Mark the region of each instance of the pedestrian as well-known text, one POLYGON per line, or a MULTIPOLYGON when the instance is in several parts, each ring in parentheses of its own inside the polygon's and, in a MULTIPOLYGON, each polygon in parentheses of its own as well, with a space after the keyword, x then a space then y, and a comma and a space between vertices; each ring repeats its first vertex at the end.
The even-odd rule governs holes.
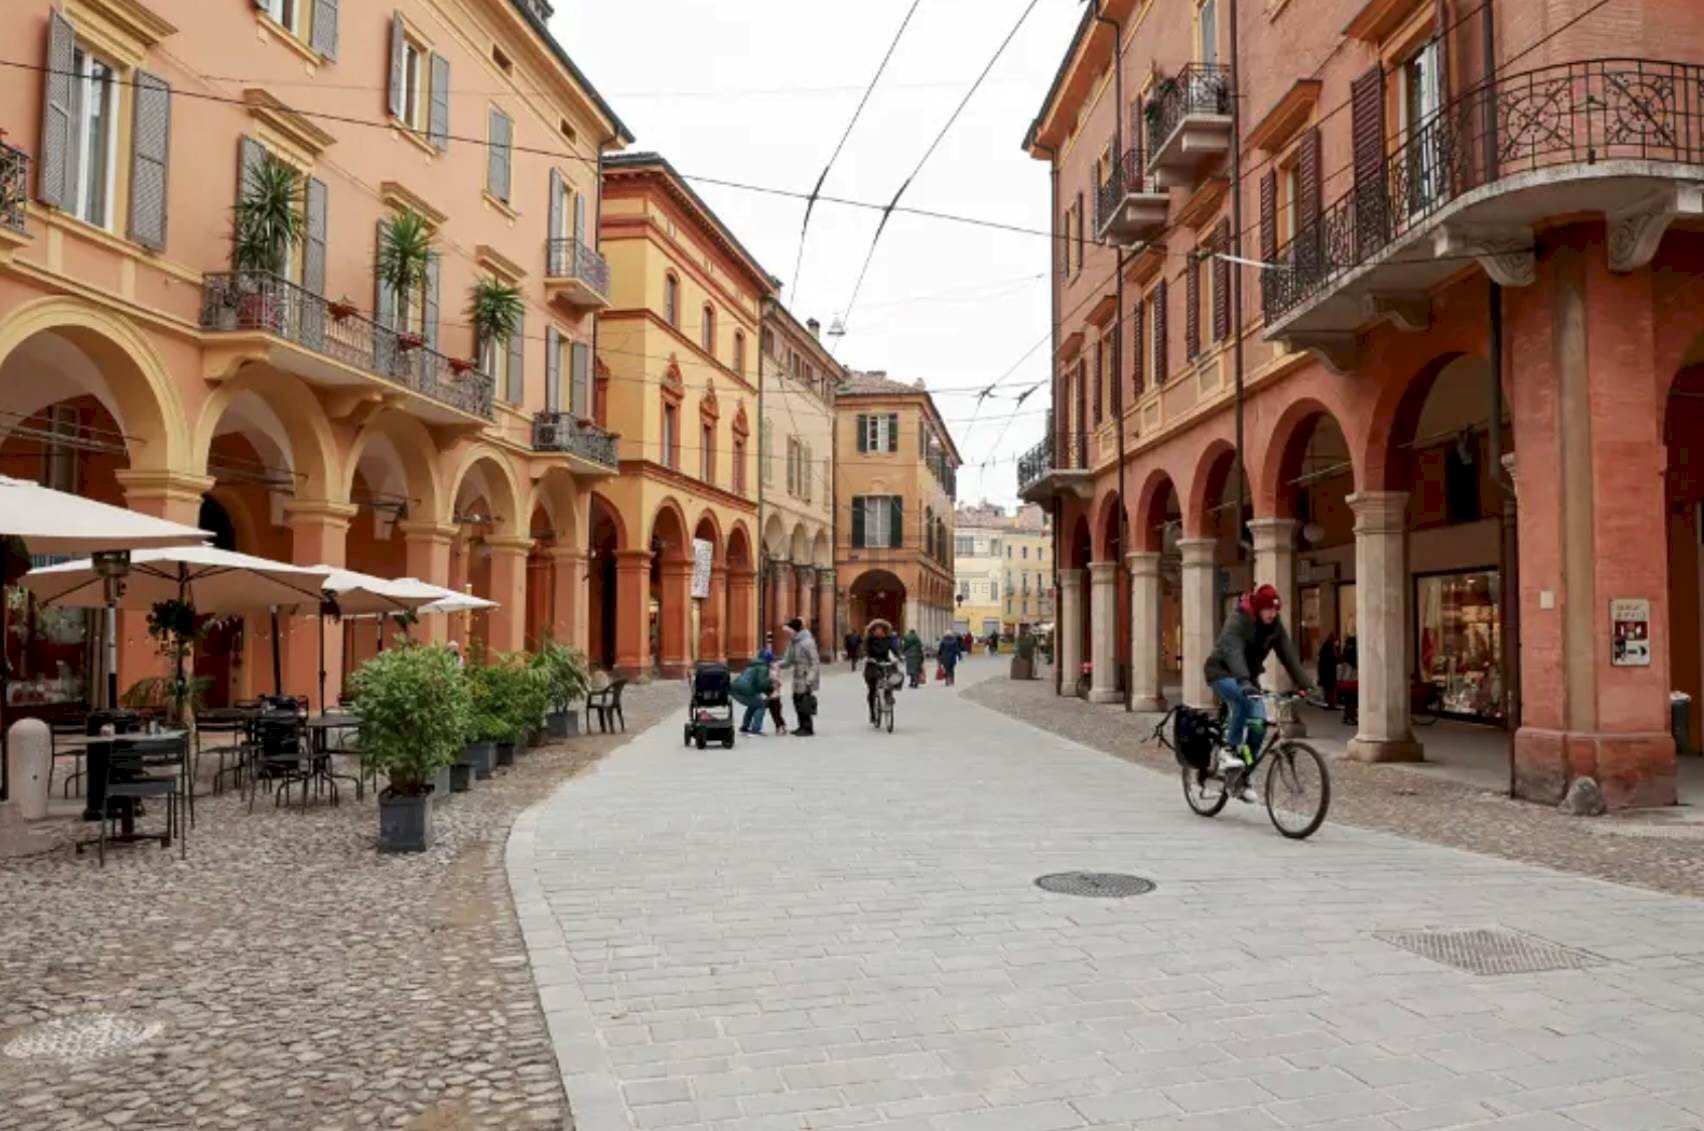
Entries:
POLYGON ((953 686, 955 681, 956 666, 962 651, 962 642, 956 634, 949 633, 943 636, 938 649, 938 660, 944 672, 946 686, 953 686))
POLYGON ((855 629, 847 633, 844 640, 846 655, 849 662, 849 669, 853 671, 857 670, 860 654, 862 639, 860 635, 855 629))
POLYGON ((910 687, 916 688, 922 683, 924 660, 924 650, 922 641, 914 629, 908 629, 903 639, 902 652, 907 672, 910 687))
POLYGON ((730 691, 732 698, 746 710, 739 733, 750 735, 762 735, 762 724, 773 684, 769 664, 760 658, 747 666, 733 682, 730 691))
POLYGON ((1339 650, 1337 637, 1335 632, 1327 635, 1319 647, 1316 666, 1317 682, 1327 707, 1336 707, 1337 691, 1339 650))
POLYGON ((780 680, 773 673, 777 661, 772 647, 767 642, 772 639, 772 634, 766 634, 766 644, 759 656, 759 661, 770 669, 771 675, 767 696, 767 706, 777 734, 785 735, 787 731, 781 699, 781 689, 780 680))
POLYGON ((994 631, 989 633, 988 644, 988 650, 991 655, 998 653, 1000 639, 998 631, 994 631))
POLYGON ((792 672, 792 692, 797 724, 793 734, 800 737, 814 736, 813 718, 817 707, 816 696, 820 683, 820 656, 813 636, 800 618, 794 617, 785 624, 791 635, 786 654, 778 667, 792 672))
POLYGON ((455 640, 451 640, 448 644, 449 649, 458 667, 465 667, 465 659, 461 650, 460 643, 455 640))

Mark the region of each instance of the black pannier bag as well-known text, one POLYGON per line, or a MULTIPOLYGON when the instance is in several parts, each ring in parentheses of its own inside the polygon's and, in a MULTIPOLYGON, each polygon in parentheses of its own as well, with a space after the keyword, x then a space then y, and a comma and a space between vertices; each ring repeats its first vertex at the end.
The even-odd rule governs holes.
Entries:
POLYGON ((1186 707, 1179 707, 1175 712, 1173 720, 1173 749, 1181 765, 1199 770, 1206 769, 1212 764, 1217 735, 1214 717, 1211 713, 1186 707))

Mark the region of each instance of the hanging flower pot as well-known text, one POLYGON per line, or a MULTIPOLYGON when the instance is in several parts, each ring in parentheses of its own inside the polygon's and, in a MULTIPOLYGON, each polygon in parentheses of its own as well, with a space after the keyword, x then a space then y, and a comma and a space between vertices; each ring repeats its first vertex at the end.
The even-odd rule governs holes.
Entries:
POLYGON ((462 376, 475 368, 475 363, 471 360, 463 358, 451 358, 449 364, 452 371, 457 377, 462 376))
POLYGON ((398 350, 404 352, 425 347, 424 337, 414 332, 403 332, 398 334, 396 339, 398 350))
POLYGON ((337 322, 342 322, 358 313, 357 307, 346 298, 345 299, 329 302, 327 308, 332 318, 337 322))

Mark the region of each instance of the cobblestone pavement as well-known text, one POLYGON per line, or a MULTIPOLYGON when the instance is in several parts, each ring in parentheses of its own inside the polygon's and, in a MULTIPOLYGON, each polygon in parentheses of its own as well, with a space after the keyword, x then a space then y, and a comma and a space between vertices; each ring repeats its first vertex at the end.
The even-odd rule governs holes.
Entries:
MULTIPOLYGON (((530 753, 438 811, 436 848, 420 857, 379 857, 374 848, 377 821, 373 797, 299 812, 275 810, 262 799, 251 816, 233 795, 199 799, 186 862, 153 846, 109 852, 105 869, 63 847, 29 859, 0 861, 0 1129, 77 1128, 506 1128, 566 1125, 565 1098, 508 892, 501 847, 518 811, 625 740, 585 737, 530 753), (20 1059, 4 1051, 34 1041, 55 1019, 78 1023, 98 1014, 116 1015, 123 1026, 158 1033, 124 1055, 84 1059, 20 1059)), ((680 684, 629 689, 625 706, 636 728, 685 702, 680 684)))
MULTIPOLYGON (((580 1131, 668 1128, 761 1131, 874 1125, 906 1131, 1047 1131, 1083 1127, 1224 1130, 1299 1127, 1385 1131, 1470 1126, 1511 1131, 1701 1127, 1704 1112, 1704 904, 1333 824, 1307 843, 1280 839, 1260 811, 1240 806, 1210 822, 1187 812, 1173 782, 1000 715, 938 685, 900 696, 895 735, 870 731, 853 676, 825 678, 819 738, 745 740, 734 752, 682 750, 671 727, 658 728, 517 820, 507 853, 516 906, 580 1131), (1551 957, 1585 967, 1477 977, 1374 936, 1420 928, 1500 928, 1527 951, 1538 938, 1573 949, 1551 957), (1158 883, 1153 893, 1119 901, 1044 893, 1033 880, 1075 868, 1137 873, 1158 883)), ((960 686, 993 672, 972 662, 960 686)))
MULTIPOLYGON (((1568 817, 1553 808, 1510 799, 1504 794, 1426 775, 1414 768, 1336 760, 1332 764, 1334 793, 1329 820, 1595 877, 1683 895, 1704 896, 1704 828, 1688 810, 1643 811, 1599 819, 1568 817)), ((1051 680, 1017 682, 991 677, 966 693, 974 701, 1074 741, 1165 773, 1177 792, 1177 766, 1171 752, 1149 740, 1158 715, 1126 714, 1116 706, 1094 706, 1053 695, 1051 680)))

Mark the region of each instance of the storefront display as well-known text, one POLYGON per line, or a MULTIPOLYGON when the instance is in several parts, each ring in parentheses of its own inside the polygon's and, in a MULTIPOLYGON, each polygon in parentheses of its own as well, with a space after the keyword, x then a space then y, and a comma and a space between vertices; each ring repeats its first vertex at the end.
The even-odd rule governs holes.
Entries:
POLYGON ((1446 714, 1489 720, 1502 718, 1503 676, 1500 649, 1500 577, 1494 569, 1416 577, 1416 644, 1418 651, 1418 678, 1437 687, 1439 709, 1446 714))

